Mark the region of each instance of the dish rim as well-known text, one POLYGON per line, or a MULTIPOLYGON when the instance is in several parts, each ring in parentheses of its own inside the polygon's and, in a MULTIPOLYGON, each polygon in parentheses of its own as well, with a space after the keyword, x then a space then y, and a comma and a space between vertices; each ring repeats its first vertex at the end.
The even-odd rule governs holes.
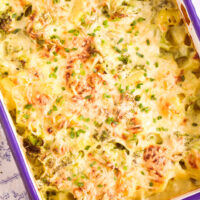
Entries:
MULTIPOLYGON (((9 113, 4 102, 3 96, 2 95, 0 91, 0 122, 5 133, 8 144, 10 148, 16 164, 17 166, 23 181, 25 187, 31 200, 42 200, 34 179, 29 166, 27 162, 24 154, 23 151, 20 146, 17 136, 16 130, 9 113)), ((200 20, 196 12, 196 10, 192 2, 192 0, 182 0, 193 26, 196 33, 196 35, 199 40, 199 45, 200 43, 200 20)), ((200 198, 200 187, 199 189, 186 193, 175 198, 172 199, 175 200, 182 200, 180 199, 189 200, 199 200, 200 198)), ((198 49, 200 53, 200 49, 198 48, 198 49)))
POLYGON ((196 34, 200 41, 200 20, 198 16, 195 8, 192 2, 192 0, 183 0, 184 3, 188 13, 191 21, 195 30, 196 34))

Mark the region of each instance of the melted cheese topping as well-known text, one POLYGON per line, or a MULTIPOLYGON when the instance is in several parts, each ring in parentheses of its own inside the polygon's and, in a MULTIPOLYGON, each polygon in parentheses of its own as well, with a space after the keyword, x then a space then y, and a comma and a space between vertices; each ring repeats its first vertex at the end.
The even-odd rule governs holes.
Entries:
POLYGON ((22 147, 34 175, 37 186, 43 199, 111 200, 148 199, 168 199, 185 191, 181 191, 183 182, 187 184, 187 191, 198 187, 200 178, 200 149, 199 142, 200 94, 199 90, 200 64, 198 56, 187 33, 175 2, 171 0, 36 0, 1 0, 0 5, 0 89, 14 121, 22 147))

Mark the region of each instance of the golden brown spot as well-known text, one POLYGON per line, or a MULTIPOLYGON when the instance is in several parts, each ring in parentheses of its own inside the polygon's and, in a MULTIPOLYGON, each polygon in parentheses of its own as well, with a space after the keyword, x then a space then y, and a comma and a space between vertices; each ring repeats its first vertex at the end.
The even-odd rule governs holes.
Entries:
POLYGON ((191 154, 189 156, 188 162, 189 160, 189 164, 190 164, 192 168, 197 169, 198 167, 196 162, 196 158, 195 155, 191 154))
POLYGON ((166 165, 168 160, 167 159, 165 155, 165 153, 166 149, 160 146, 158 146, 150 145, 149 147, 145 148, 143 156, 144 162, 145 160, 145 165, 148 170, 150 174, 150 175, 154 175, 156 177, 156 181, 158 182, 162 182, 161 178, 163 177, 164 169, 166 165))
POLYGON ((183 14, 185 21, 189 26, 190 24, 190 20, 186 10, 184 6, 183 5, 182 3, 181 6, 181 10, 183 14))

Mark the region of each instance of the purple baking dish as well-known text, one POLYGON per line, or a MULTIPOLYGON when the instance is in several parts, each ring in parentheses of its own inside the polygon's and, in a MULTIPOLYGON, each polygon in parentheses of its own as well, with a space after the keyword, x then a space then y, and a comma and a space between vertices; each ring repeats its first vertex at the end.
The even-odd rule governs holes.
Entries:
MULTIPOLYGON (((3 98, 0 92, 0 121, 5 132, 7 140, 12 152, 14 158, 16 163, 19 170, 25 186, 29 194, 31 200, 41 200, 41 198, 28 165, 21 149, 18 141, 16 137, 16 132, 11 118, 9 114, 3 101, 3 98)), ((199 12, 200 15, 200 4, 200 0, 177 0, 178 5, 185 19, 186 24, 191 35, 193 39, 196 49, 200 56, 200 19, 198 15, 199 12), (194 4, 199 4, 197 7, 199 7, 198 11, 195 9, 196 5, 194 4)), ((200 189, 193 191, 185 194, 178 197, 174 198, 174 200, 182 200, 180 199, 189 200, 200 200, 200 189)))

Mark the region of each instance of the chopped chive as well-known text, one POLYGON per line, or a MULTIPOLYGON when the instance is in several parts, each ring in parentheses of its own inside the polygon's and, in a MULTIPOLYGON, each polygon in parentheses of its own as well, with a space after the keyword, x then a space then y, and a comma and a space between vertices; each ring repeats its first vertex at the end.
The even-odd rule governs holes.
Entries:
POLYGON ((22 116, 26 119, 29 119, 30 115, 29 117, 29 114, 25 114, 22 116))
POLYGON ((137 89, 140 89, 143 84, 144 83, 138 83, 136 86, 137 89))
POLYGON ((49 73, 49 78, 55 78, 56 80, 57 76, 55 73, 51 73, 50 75, 49 73))
POLYGON ((123 38, 120 38, 118 42, 116 43, 119 44, 122 42, 123 42, 123 38))
POLYGON ((111 98, 111 95, 104 93, 103 96, 103 98, 111 98))
POLYGON ((144 57, 144 55, 138 52, 136 52, 136 55, 142 58, 144 57))
POLYGON ((103 187, 103 185, 99 184, 98 183, 97 187, 103 187))
POLYGON ((60 102, 63 97, 64 96, 59 96, 61 97, 57 97, 56 102, 56 103, 60 103, 60 102))
POLYGON ((107 29, 108 25, 108 20, 104 20, 103 23, 104 27, 106 27, 107 29))
POLYGON ((150 40, 148 39, 147 38, 146 42, 149 47, 150 44, 150 40))
POLYGON ((149 184, 149 186, 153 187, 151 186, 155 185, 151 182, 149 184))
POLYGON ((150 100, 156 100, 156 98, 154 94, 153 95, 152 94, 150 98, 152 99, 150 100))
POLYGON ((92 96, 90 95, 86 96, 85 95, 85 99, 91 99, 92 96))
POLYGON ((78 36, 80 32, 78 32, 80 31, 76 29, 72 29, 67 32, 70 33, 74 35, 74 36, 78 36))
POLYGON ((157 69, 159 67, 159 63, 158 62, 154 62, 156 63, 154 64, 157 69))
POLYGON ((140 17, 136 20, 139 22, 145 21, 145 18, 141 17, 140 17))
POLYGON ((26 109, 31 109, 32 108, 32 104, 27 104, 23 107, 26 109))
POLYGON ((88 144, 85 148, 85 150, 89 150, 90 146, 88 144))
POLYGON ((69 53, 70 51, 71 50, 67 48, 63 49, 65 50, 65 52, 69 53))
POLYGON ((140 101, 141 97, 140 95, 136 95, 135 97, 135 101, 140 101))
POLYGON ((84 183, 82 182, 78 182, 77 185, 79 187, 83 187, 84 185, 84 183))

